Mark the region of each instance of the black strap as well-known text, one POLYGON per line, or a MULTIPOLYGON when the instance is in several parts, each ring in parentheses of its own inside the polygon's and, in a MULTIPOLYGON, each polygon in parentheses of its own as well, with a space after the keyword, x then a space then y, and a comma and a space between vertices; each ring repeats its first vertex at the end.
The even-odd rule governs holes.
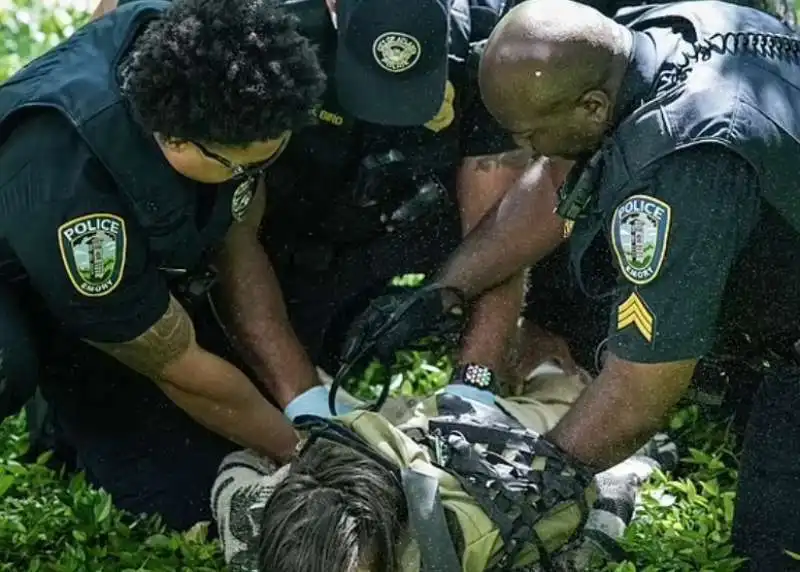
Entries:
POLYGON ((407 503, 410 528, 419 548, 424 572, 461 572, 462 568, 449 533, 443 506, 440 499, 437 479, 406 467, 400 472, 407 503))

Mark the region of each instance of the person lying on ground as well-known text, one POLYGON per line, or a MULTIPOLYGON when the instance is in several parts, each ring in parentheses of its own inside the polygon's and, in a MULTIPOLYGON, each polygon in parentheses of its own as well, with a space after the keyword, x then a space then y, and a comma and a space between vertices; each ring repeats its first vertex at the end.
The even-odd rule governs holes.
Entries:
POLYGON ((306 439, 290 463, 280 466, 248 450, 236 452, 224 459, 212 492, 212 507, 228 565, 233 572, 295 572, 418 571, 422 560, 426 570, 460 570, 474 572, 515 564, 530 566, 529 570, 585 570, 592 559, 618 556, 616 541, 631 520, 636 489, 655 468, 670 469, 677 460, 675 447, 663 434, 656 437, 636 455, 593 479, 582 471, 567 472, 562 452, 537 440, 536 435, 550 430, 565 414, 590 381, 585 372, 568 375, 550 362, 535 369, 519 397, 500 398, 485 391, 455 392, 452 385, 433 396, 419 400, 398 398, 389 401, 380 413, 357 410, 326 421, 319 418, 297 418, 306 439))

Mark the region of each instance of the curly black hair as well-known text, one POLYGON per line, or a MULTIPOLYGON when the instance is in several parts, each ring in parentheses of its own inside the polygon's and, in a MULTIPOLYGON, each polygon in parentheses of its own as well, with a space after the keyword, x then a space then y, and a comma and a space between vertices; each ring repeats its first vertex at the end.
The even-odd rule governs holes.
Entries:
POLYGON ((161 16, 150 24, 134 43, 126 74, 124 92, 138 120, 146 130, 174 141, 201 141, 227 146, 244 146, 252 142, 274 139, 287 130, 295 130, 311 122, 311 110, 324 89, 326 77, 320 66, 316 53, 307 39, 298 32, 297 19, 283 8, 279 0, 175 0, 161 16))

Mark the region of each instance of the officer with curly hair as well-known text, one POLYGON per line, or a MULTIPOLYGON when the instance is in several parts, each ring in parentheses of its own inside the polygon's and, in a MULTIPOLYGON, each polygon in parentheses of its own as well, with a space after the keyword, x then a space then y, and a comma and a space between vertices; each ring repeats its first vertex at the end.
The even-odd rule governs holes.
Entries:
MULTIPOLYGON (((326 79, 311 45, 298 31, 294 20, 273 0, 177 0, 171 4, 154 0, 133 3, 85 26, 64 43, 28 65, 0 87, 0 303, 11 310, 0 317, 1 380, 6 387, 23 387, 35 378, 52 412, 60 441, 77 451, 77 461, 93 483, 109 490, 118 506, 136 513, 159 513, 170 526, 183 528, 208 517, 208 494, 220 459, 241 444, 275 458, 288 458, 297 442, 294 430, 279 410, 262 395, 228 349, 204 294, 215 280, 222 294, 216 304, 240 315, 230 332, 248 328, 247 305, 270 286, 250 270, 265 258, 257 237, 259 206, 265 201, 261 174, 285 149, 293 133, 306 125, 326 79)), ((244 349, 257 352, 260 341, 243 336, 244 349)), ((27 395, 10 393, 17 406, 27 395)))

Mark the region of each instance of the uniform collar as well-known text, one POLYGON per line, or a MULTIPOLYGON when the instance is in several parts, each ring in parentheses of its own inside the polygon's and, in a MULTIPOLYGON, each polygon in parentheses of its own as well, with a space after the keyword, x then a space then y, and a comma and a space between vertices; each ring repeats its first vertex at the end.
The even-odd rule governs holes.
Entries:
POLYGON ((655 45, 652 38, 646 33, 631 31, 633 40, 631 54, 628 65, 617 99, 614 111, 614 121, 615 125, 634 111, 648 96, 655 80, 659 66, 655 45))

